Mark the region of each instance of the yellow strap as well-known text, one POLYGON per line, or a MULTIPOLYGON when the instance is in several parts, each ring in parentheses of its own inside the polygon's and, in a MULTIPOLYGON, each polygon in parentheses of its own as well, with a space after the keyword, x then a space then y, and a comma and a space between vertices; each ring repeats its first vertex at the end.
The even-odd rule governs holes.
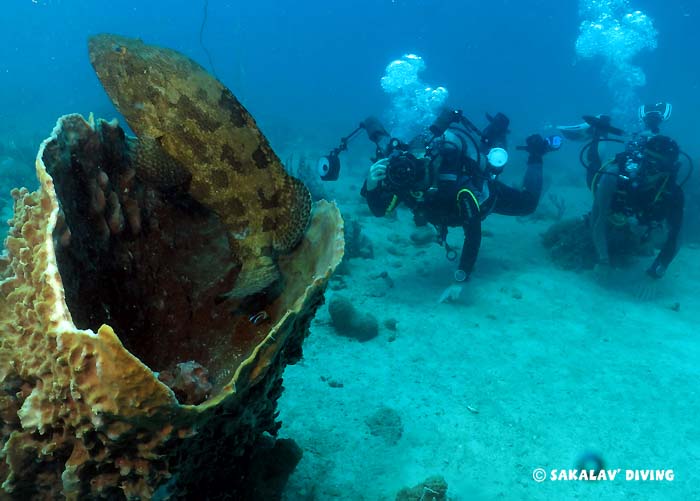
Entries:
POLYGON ((656 204, 665 190, 667 184, 670 177, 670 175, 666 175, 666 176, 657 194, 654 199, 653 204, 656 204))
POLYGON ((621 227, 626 225, 628 221, 628 220, 627 216, 622 213, 618 212, 615 212, 610 215, 608 219, 613 226, 616 226, 621 227))
POLYGON ((591 191, 594 196, 597 188, 598 179, 605 169, 614 162, 614 158, 609 160, 598 169, 595 174, 592 180, 591 185, 591 191))
POLYGON ((396 207, 398 202, 398 197, 394 194, 391 202, 385 212, 385 216, 391 213, 396 207))
MULTIPOLYGON (((458 202, 459 202, 461 195, 466 192, 470 195, 473 200, 478 212, 480 212, 480 205, 477 198, 472 191, 466 188, 463 188, 458 192, 456 197, 457 201, 458 202)), ((461 213, 461 209, 460 207, 460 211, 461 213)))

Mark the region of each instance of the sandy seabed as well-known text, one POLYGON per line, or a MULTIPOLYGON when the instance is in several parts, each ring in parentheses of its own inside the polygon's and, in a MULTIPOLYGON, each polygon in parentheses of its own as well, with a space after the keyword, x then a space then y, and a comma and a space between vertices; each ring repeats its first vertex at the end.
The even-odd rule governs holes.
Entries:
MULTIPOLYGON (((328 292, 350 297, 357 308, 375 314, 382 326, 378 337, 363 343, 335 334, 326 306, 321 308, 306 342, 304 360, 285 371, 285 392, 281 400, 282 436, 294 438, 305 452, 284 496, 289 500, 393 500, 401 487, 417 485, 431 475, 443 475, 449 486, 448 495, 453 500, 700 499, 700 437, 698 388, 700 345, 696 339, 700 308, 698 292, 700 248, 685 245, 663 279, 655 284, 655 298, 643 302, 635 296, 644 279, 643 271, 652 258, 640 258, 638 266, 602 280, 591 272, 576 273, 554 267, 539 239, 553 221, 490 216, 483 225, 490 235, 483 240, 477 267, 458 304, 437 304, 440 293, 449 284, 454 265, 446 260, 440 246, 416 247, 407 238, 414 228, 408 212, 401 211, 397 220, 374 219, 359 202, 344 204, 344 212, 356 215, 373 244, 375 259, 351 259, 345 290, 328 292), (614 481, 551 481, 551 470, 572 469, 585 451, 595 451, 604 459, 606 468, 622 470, 614 481), (370 432, 367 419, 385 405, 398 412, 404 430, 395 445, 370 432), (673 469, 673 481, 625 481, 626 469, 673 469), (544 468, 548 478, 539 484, 532 479, 535 468, 544 468), (391 289, 376 275, 386 270, 396 284, 391 289), (382 322, 393 317, 397 322, 396 333, 386 328, 382 322)), ((452 229, 449 241, 461 248, 461 229, 452 229)), ((583 213, 584 199, 567 216, 583 213)))

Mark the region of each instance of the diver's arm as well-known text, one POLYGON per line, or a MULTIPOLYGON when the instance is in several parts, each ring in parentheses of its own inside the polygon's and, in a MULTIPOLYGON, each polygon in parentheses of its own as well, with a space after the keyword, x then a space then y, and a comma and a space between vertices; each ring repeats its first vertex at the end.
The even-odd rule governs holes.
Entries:
POLYGON ((370 170, 361 190, 361 195, 366 198, 370 210, 375 217, 382 217, 393 208, 397 201, 396 196, 384 189, 382 181, 386 178, 386 167, 388 163, 388 159, 381 159, 371 166, 370 170))
POLYGON ((596 135, 589 144, 591 145, 587 149, 586 155, 587 185, 590 189, 595 176, 600 170, 602 163, 599 151, 599 138, 596 135))
POLYGON ((464 282, 468 280, 470 275, 473 270, 479 250, 481 239, 481 218, 478 201, 470 191, 464 188, 458 196, 457 206, 460 212, 464 234, 464 240, 458 268, 454 273, 454 280, 441 295, 439 299, 440 303, 457 301, 460 297, 463 289, 464 282))
POLYGON ((667 238, 660 252, 647 272, 650 275, 655 278, 661 278, 669 265, 677 253, 679 248, 679 236, 683 221, 684 201, 684 194, 681 187, 675 184, 674 189, 669 202, 667 217, 667 222, 669 227, 667 238))
POLYGON ((366 189, 366 181, 361 190, 361 195, 366 198, 367 203, 370 210, 375 217, 382 217, 389 213, 393 207, 398 201, 397 197, 392 193, 388 192, 380 187, 370 190, 366 189))
POLYGON ((614 195, 617 188, 617 175, 609 171, 599 173, 600 180, 595 188, 595 195, 590 220, 593 242, 596 250, 599 264, 610 264, 607 236, 607 227, 614 195))
POLYGON ((601 165, 601 160, 599 152, 599 146, 600 142, 597 136, 591 140, 590 145, 587 149, 587 163, 597 170, 601 165))
POLYGON ((496 201, 493 209, 497 214, 520 216, 530 214, 536 210, 542 192, 543 176, 543 156, 554 149, 549 144, 540 134, 533 134, 527 137, 525 149, 528 153, 527 167, 524 176, 521 190, 509 187, 497 180, 494 184, 494 189, 496 196, 496 201))
POLYGON ((543 182, 543 163, 542 158, 529 157, 523 180, 523 191, 529 195, 529 200, 530 204, 524 209, 532 212, 536 209, 541 195, 543 182))
POLYGON ((543 181, 543 170, 542 157, 528 158, 526 171, 523 180, 522 188, 518 190, 499 181, 493 183, 493 189, 496 196, 493 211, 498 214, 504 215, 519 216, 528 215, 535 211, 539 202, 541 194, 543 181))
POLYGON ((481 230, 481 219, 478 202, 469 192, 465 191, 461 195, 459 199, 458 205, 462 215, 462 225, 464 233, 464 240, 458 268, 455 274, 455 279, 463 281, 469 277, 473 270, 478 254, 480 246, 482 233, 481 230))

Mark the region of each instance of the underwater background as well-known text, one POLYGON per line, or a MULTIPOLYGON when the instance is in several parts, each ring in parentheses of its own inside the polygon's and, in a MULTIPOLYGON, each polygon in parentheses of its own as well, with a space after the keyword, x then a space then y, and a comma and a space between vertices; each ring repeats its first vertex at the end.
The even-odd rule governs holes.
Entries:
MULTIPOLYGON (((415 230, 408 211, 391 220, 372 218, 358 193, 373 150, 364 136, 352 142, 337 183, 321 183, 314 177, 316 159, 333 148, 368 115, 377 115, 396 134, 419 123, 427 126, 442 105, 459 108, 479 126, 485 125, 484 113, 504 112, 510 119, 511 159, 503 179, 517 183, 524 169, 525 155, 512 149, 532 133, 551 133, 556 125, 578 124, 582 115, 612 113, 614 122, 633 131, 637 105, 662 101, 673 103, 673 116, 662 127, 696 163, 700 157, 699 2, 688 0, 586 0, 563 2, 548 0, 471 2, 454 0, 254 1, 194 0, 97 2, 90 0, 5 0, 0 17, 0 211, 3 221, 12 216, 11 187, 36 187, 33 162, 39 143, 49 134, 59 116, 74 112, 106 118, 119 117, 90 66, 85 42, 90 35, 108 31, 176 49, 214 73, 240 99, 285 162, 323 196, 337 201, 356 232, 356 250, 330 288, 329 297, 347 297, 360 312, 378 318, 378 335, 362 342, 338 335, 326 307, 318 311, 301 363, 287 369, 281 403, 282 436, 295 439, 305 453, 287 487, 286 499, 393 499, 401 487, 417 485, 434 474, 445 478, 449 499, 700 499, 700 430, 697 424, 700 344, 694 338, 700 318, 697 290, 700 277, 700 174, 696 171, 687 184, 684 245, 652 299, 642 303, 633 293, 634 269, 615 283, 599 283, 588 273, 563 270, 552 262, 539 236, 562 217, 580 217, 590 209, 590 197, 578 159, 580 144, 566 141, 562 150, 545 158, 546 188, 537 213, 531 218, 490 217, 484 225, 487 232, 467 295, 456 305, 436 302, 453 271, 441 248, 409 238, 415 230), (673 481, 534 482, 533 469, 572 469, 591 450, 611 469, 674 469, 673 481), (410 53, 423 59, 405 75, 392 74, 389 66, 410 53)), ((450 237, 459 243, 458 229, 450 237)))
MULTIPOLYGON (((381 114, 389 102, 379 83, 387 63, 411 52, 425 59, 424 82, 449 89, 449 104, 478 117, 486 110, 504 110, 517 128, 528 131, 548 122, 568 123, 586 113, 601 113, 613 107, 613 97, 600 73, 604 63, 617 52, 646 73, 646 84, 635 89, 640 102, 671 101, 675 108, 669 131, 685 146, 692 137, 681 136, 699 113, 697 98, 698 69, 692 59, 700 41, 693 27, 698 6, 693 2, 677 0, 660 5, 651 1, 597 3, 623 6, 621 12, 640 10, 651 18, 656 32, 654 48, 625 49, 632 39, 648 37, 649 33, 637 33, 611 43, 606 54, 585 58, 576 52, 581 23, 598 17, 598 13, 581 16, 576 2, 496 1, 489 3, 411 0, 320 3, 307 1, 290 4, 275 1, 233 2, 211 0, 202 38, 218 76, 247 106, 277 149, 294 140, 327 144, 368 114, 381 114)), ((119 1, 108 8, 89 0, 9 0, 0 19, 2 43, 2 136, 28 135, 27 128, 42 136, 58 114, 75 111, 106 114, 113 109, 88 63, 85 36, 106 31, 140 37, 178 50, 212 69, 199 37, 204 8, 202 1, 138 2, 119 1)))
MULTIPOLYGON (((511 119, 512 140, 553 124, 578 123, 581 115, 610 112, 622 101, 654 102, 667 101, 674 104, 674 117, 666 129, 687 150, 692 152, 693 128, 700 111, 697 97, 699 68, 692 61, 700 40, 694 28, 695 2, 679 0, 658 5, 651 1, 630 2, 619 0, 596 2, 498 1, 485 3, 415 0, 378 1, 372 0, 332 4, 304 1, 291 5, 273 1, 247 2, 211 1, 204 20, 204 2, 120 2, 108 8, 88 0, 9 0, 0 19, 2 56, 0 107, 0 138, 22 149, 32 149, 61 115, 72 111, 110 117, 116 113, 88 63, 85 40, 88 35, 107 31, 137 37, 181 51, 215 72, 251 112, 281 157, 298 148, 317 150, 328 148, 369 114, 386 119, 392 102, 379 83, 387 64, 412 52, 423 58, 425 65, 420 82, 449 90, 447 104, 479 119, 486 112, 504 111, 511 119), (640 10, 650 22, 624 27, 624 15, 640 10), (613 21, 588 40, 586 31, 603 15, 613 21), (623 33, 614 33, 614 23, 621 19, 623 33)), ((626 118, 633 119, 634 110, 627 102, 626 118)))

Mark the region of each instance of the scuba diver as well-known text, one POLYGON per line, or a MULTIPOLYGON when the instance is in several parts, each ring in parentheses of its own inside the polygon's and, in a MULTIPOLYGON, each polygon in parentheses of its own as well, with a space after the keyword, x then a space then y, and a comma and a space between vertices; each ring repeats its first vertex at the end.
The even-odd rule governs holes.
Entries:
POLYGON ((649 237, 652 230, 665 222, 667 226, 667 237, 660 251, 647 271, 648 276, 658 279, 662 277, 679 249, 679 235, 683 220, 684 196, 682 186, 689 176, 679 183, 678 175, 681 164, 679 158, 682 153, 676 142, 668 136, 658 134, 648 137, 640 135, 625 144, 625 151, 617 154, 613 159, 603 165, 598 150, 600 139, 597 134, 585 150, 587 158, 586 164, 588 185, 595 197, 590 217, 592 236, 599 264, 607 268, 610 264, 608 238, 611 225, 620 227, 626 225, 631 218, 639 225, 646 228, 645 238, 649 237))
POLYGON ((440 302, 457 300, 474 267, 480 247, 482 221, 491 213, 517 216, 531 214, 538 205, 542 188, 542 163, 544 154, 560 147, 562 138, 556 136, 546 139, 537 134, 527 137, 526 146, 517 147, 529 153, 522 189, 511 188, 497 179, 507 161, 506 142, 509 119, 500 113, 493 117, 487 115, 490 124, 481 132, 459 111, 445 110, 430 128, 430 133, 416 138, 407 144, 391 137, 377 120, 372 120, 367 130, 370 137, 377 145, 377 153, 361 191, 373 215, 381 217, 392 212, 401 202, 412 211, 416 226, 434 225, 437 231, 438 243, 444 246, 448 260, 456 260, 457 252, 448 245, 446 238, 449 227, 462 227, 464 234, 462 249, 452 283, 441 296, 440 302), (474 157, 469 155, 469 142, 474 146, 474 157), (475 135, 480 137, 478 144, 475 135))

